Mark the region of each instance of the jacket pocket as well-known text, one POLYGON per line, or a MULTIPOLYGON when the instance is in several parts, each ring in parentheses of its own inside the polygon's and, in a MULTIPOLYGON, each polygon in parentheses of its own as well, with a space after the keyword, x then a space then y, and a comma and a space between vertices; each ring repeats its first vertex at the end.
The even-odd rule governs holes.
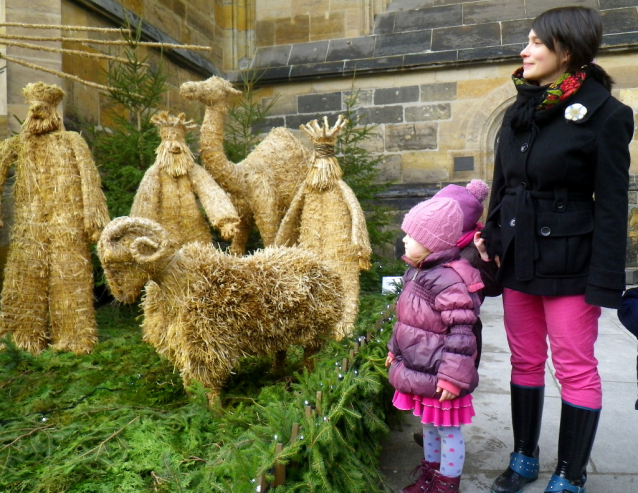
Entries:
POLYGON ((589 211, 575 211, 562 213, 541 213, 537 215, 535 228, 536 250, 538 256, 536 260, 536 274, 540 277, 579 277, 587 274, 591 253, 591 247, 594 224, 593 214, 589 211))

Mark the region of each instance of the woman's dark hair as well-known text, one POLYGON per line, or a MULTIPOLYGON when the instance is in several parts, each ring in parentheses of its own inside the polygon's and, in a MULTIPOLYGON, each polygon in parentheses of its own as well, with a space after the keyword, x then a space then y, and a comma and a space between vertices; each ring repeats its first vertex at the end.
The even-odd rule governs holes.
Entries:
POLYGON ((572 73, 584 67, 591 66, 591 75, 610 91, 613 81, 603 68, 592 63, 598 52, 602 39, 603 28, 602 19, 598 11, 591 8, 573 6, 550 9, 542 13, 533 21, 532 29, 541 41, 553 52, 558 54, 569 53, 569 59, 565 71, 572 73))

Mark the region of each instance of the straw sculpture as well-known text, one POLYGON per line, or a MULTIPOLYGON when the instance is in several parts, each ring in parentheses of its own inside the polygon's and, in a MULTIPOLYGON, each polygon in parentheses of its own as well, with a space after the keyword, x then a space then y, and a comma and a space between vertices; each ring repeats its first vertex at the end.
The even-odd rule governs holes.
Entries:
POLYGON ((282 220, 276 239, 275 245, 291 246, 296 244, 317 254, 326 261, 328 265, 341 275, 345 294, 343 315, 334 335, 337 340, 352 334, 354 324, 358 310, 359 284, 359 271, 370 269, 371 249, 364 214, 358 201, 351 189, 342 179, 342 171, 334 154, 337 134, 347 122, 341 114, 331 129, 325 116, 323 128, 314 120, 300 127, 312 140, 314 147, 314 160, 306 179, 295 196, 286 215, 282 220))
POLYGON ((207 106, 201 128, 200 155, 204 167, 230 196, 241 218, 240 226, 231 246, 231 253, 243 255, 250 230, 256 225, 265 247, 273 244, 280 222, 297 190, 306 175, 310 165, 310 154, 307 148, 285 128, 274 128, 268 135, 241 163, 236 164, 228 160, 223 150, 224 120, 231 98, 241 95, 227 80, 214 76, 205 81, 183 83, 180 89, 182 96, 188 100, 198 100, 207 106))
POLYGON ((131 210, 130 216, 151 219, 161 224, 178 245, 198 241, 211 242, 212 238, 209 227, 200 209, 200 203, 212 227, 220 229, 223 239, 232 239, 239 221, 237 213, 227 194, 203 168, 194 162, 194 158, 186 142, 186 131, 196 127, 191 121, 186 121, 183 112, 175 118, 164 111, 153 116, 151 122, 158 127, 161 139, 161 143, 156 151, 157 157, 155 162, 146 172, 137 191, 131 210))
POLYGON ((251 256, 239 257, 225 254, 208 243, 190 243, 178 248, 164 228, 155 222, 140 218, 121 217, 112 221, 105 229, 98 244, 98 252, 111 291, 120 302, 132 303, 146 284, 142 306, 144 311, 143 337, 179 369, 186 386, 193 380, 201 382, 209 391, 209 399, 213 402, 237 361, 244 355, 266 355, 285 350, 292 344, 304 346, 306 354, 316 351, 323 338, 330 335, 341 314, 342 292, 340 278, 315 255, 302 249, 269 247, 251 256))
POLYGON ((0 337, 10 332, 19 348, 37 354, 51 344, 54 349, 84 353, 89 352, 97 341, 93 299, 93 275, 89 244, 96 241, 109 219, 105 198, 101 189, 101 181, 87 144, 79 134, 64 130, 60 116, 55 109, 65 94, 58 86, 38 82, 26 85, 23 92, 30 106, 20 134, 4 141, 0 147, 0 188, 4 185, 11 164, 15 162, 14 219, 2 291, 0 337))

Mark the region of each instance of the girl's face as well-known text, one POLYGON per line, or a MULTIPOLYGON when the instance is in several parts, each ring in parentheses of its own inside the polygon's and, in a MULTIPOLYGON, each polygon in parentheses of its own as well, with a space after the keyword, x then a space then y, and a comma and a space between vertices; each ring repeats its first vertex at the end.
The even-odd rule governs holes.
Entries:
POLYGON ((420 261, 427 257, 431 252, 426 248, 414 239, 408 234, 403 238, 403 242, 405 247, 405 255, 411 259, 420 261))
POLYGON ((527 80, 533 80, 538 82, 542 86, 547 85, 553 82, 564 73, 567 62, 570 59, 568 54, 562 55, 552 51, 537 37, 535 32, 532 29, 529 34, 529 41, 527 46, 522 50, 521 55, 523 59, 523 77, 527 80))

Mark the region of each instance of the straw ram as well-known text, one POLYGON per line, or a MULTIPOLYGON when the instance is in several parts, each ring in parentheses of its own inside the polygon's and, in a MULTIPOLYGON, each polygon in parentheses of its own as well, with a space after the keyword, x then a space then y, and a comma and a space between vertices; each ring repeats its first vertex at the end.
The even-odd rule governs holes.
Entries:
POLYGON ((209 244, 191 243, 178 248, 161 225, 147 219, 122 217, 114 220, 105 228, 98 244, 98 251, 110 289, 118 300, 127 303, 133 302, 146 284, 146 290, 142 304, 144 312, 143 337, 180 370, 185 386, 195 379, 209 389, 209 399, 213 402, 237 361, 244 355, 266 355, 285 350, 292 344, 303 346, 308 351, 315 351, 324 337, 328 337, 341 316, 342 292, 340 278, 313 254, 302 249, 269 247, 251 256, 238 257, 225 254, 209 244))

